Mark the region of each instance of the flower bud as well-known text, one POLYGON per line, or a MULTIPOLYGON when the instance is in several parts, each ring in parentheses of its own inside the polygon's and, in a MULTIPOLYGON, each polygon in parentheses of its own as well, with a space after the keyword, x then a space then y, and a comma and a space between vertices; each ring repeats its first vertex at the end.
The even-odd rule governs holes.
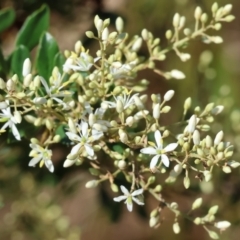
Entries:
POLYGON ((118 99, 116 103, 116 110, 118 113, 122 113, 124 109, 124 106, 122 101, 118 99))
POLYGON ((32 81, 32 74, 29 74, 25 76, 23 82, 24 87, 27 87, 25 88, 29 87, 32 81))
POLYGON ((161 111, 163 113, 168 113, 171 109, 171 107, 169 106, 164 106, 161 111))
POLYGON ((193 133, 195 129, 197 121, 196 116, 197 115, 191 115, 193 116, 189 119, 188 126, 188 131, 189 133, 193 133))
POLYGON ((208 15, 205 13, 202 14, 200 19, 202 23, 206 23, 208 19, 208 15))
POLYGON ((184 79, 185 77, 184 73, 180 72, 182 71, 176 70, 172 70, 170 73, 170 74, 172 78, 180 80, 180 79, 184 79))
POLYGON ((199 198, 195 200, 192 205, 192 210, 194 210, 198 208, 202 205, 202 198, 199 198))
POLYGON ((45 124, 48 130, 52 130, 53 128, 53 121, 49 119, 46 119, 46 120, 45 124))
POLYGON ((222 13, 225 15, 230 13, 232 9, 232 4, 228 4, 224 6, 223 9, 222 13))
POLYGON ((124 143, 128 142, 128 136, 126 132, 124 130, 120 129, 119 130, 119 137, 121 141, 122 142, 124 143))
POLYGON ((176 12, 173 18, 173 25, 176 29, 179 25, 180 17, 181 16, 177 13, 176 12))
POLYGON ((127 164, 125 160, 122 160, 118 161, 118 162, 117 166, 121 169, 125 169, 127 165, 127 164))
POLYGON ((166 92, 164 96, 164 101, 170 101, 174 95, 175 91, 174 90, 170 90, 166 92))
POLYGON ((107 41, 108 40, 109 32, 108 28, 104 28, 103 32, 102 33, 102 39, 103 41, 107 41))
POLYGON ((173 231, 175 234, 179 234, 181 230, 181 229, 178 222, 175 222, 173 225, 173 231))
POLYGON ((194 130, 193 135, 193 141, 194 145, 199 145, 200 143, 200 134, 198 130, 194 130))
POLYGON ((13 80, 11 79, 9 79, 6 84, 6 87, 8 91, 14 91, 15 89, 15 84, 13 80))
POLYGON ((214 226, 222 230, 224 230, 232 225, 231 224, 231 223, 227 221, 221 221, 216 223, 215 222, 214 226))
POLYGON ((195 19, 198 20, 200 19, 202 13, 202 9, 198 6, 199 7, 196 7, 194 15, 195 19))
POLYGON ((224 135, 223 131, 219 131, 221 132, 218 132, 214 140, 214 145, 218 145, 222 140, 224 135))
POLYGON ((116 20, 116 23, 115 23, 117 31, 121 33, 123 31, 124 23, 122 18, 120 17, 119 16, 116 20))
POLYGON ((206 137, 206 147, 209 148, 212 146, 212 139, 208 134, 206 137))
POLYGON ((28 122, 32 124, 36 121, 36 117, 35 117, 31 115, 24 115, 24 119, 28 122))
POLYGON ((135 121, 134 117, 130 116, 128 117, 127 117, 126 121, 126 125, 127 125, 131 127, 135 122, 135 121))
POLYGON ((21 123, 22 119, 22 117, 19 111, 14 111, 14 118, 16 123, 21 123))
POLYGON ((74 48, 76 53, 80 53, 81 51, 82 46, 82 42, 81 41, 77 41, 75 44, 74 48))
POLYGON ((60 142, 61 138, 61 136, 59 135, 55 135, 53 139, 54 142, 56 143, 60 142))
POLYGON ((141 99, 137 96, 135 96, 134 99, 134 101, 136 105, 139 110, 143 110, 145 108, 143 103, 141 99))
POLYGON ((93 188, 97 187, 98 183, 98 181, 96 180, 90 180, 92 181, 88 181, 85 185, 86 188, 93 188))
POLYGON ((85 33, 88 38, 93 38, 94 37, 94 33, 92 31, 88 31, 85 33))
POLYGON ((170 40, 172 37, 172 31, 171 30, 167 30, 165 35, 168 40, 170 40))
POLYGON ((159 103, 155 104, 155 106, 153 108, 153 118, 155 119, 159 119, 160 115, 160 104, 159 103))
POLYGON ((146 41, 149 39, 148 32, 146 29, 143 29, 141 33, 142 38, 146 41))
POLYGON ((40 97, 36 97, 33 99, 33 103, 38 104, 45 104, 47 102, 46 98, 40 97))
POLYGON ((28 58, 24 60, 22 72, 23 77, 26 77, 29 73, 30 75, 31 69, 31 62, 29 58, 28 58))
POLYGON ((142 44, 142 38, 139 37, 134 43, 132 46, 132 51, 136 52, 141 48, 142 44))

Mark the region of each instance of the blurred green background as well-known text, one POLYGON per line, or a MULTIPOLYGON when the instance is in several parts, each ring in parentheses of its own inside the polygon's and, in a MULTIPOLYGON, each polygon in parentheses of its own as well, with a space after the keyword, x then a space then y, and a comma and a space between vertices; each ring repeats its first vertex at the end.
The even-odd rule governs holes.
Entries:
MULTIPOLYGON (((29 149, 27 140, 20 145, 15 143, 8 145, 4 142, 5 138, 1 134, 0 163, 0 239, 22 240, 49 239, 89 240, 93 239, 138 240, 171 239, 198 240, 209 239, 205 231, 200 227, 194 225, 188 221, 182 220, 182 232, 178 235, 174 235, 172 229, 173 215, 165 209, 162 214, 163 221, 161 226, 157 230, 148 228, 148 215, 156 203, 147 196, 144 211, 136 211, 130 214, 126 210, 124 205, 120 210, 112 202, 112 196, 109 190, 109 186, 104 184, 98 189, 86 190, 84 186, 87 181, 92 179, 85 166, 63 169, 62 165, 68 149, 54 145, 53 153, 54 157, 53 161, 56 168, 55 174, 49 174, 46 169, 28 168, 29 159, 28 155, 29 149)), ((184 101, 188 97, 192 97, 194 106, 204 107, 207 103, 212 101, 225 106, 224 113, 220 115, 212 126, 212 132, 216 133, 222 129, 225 133, 225 138, 236 145, 234 159, 239 162, 240 152, 240 103, 239 99, 240 75, 240 23, 239 14, 240 2, 236 0, 218 0, 220 6, 230 3, 233 4, 233 14, 237 17, 232 23, 224 24, 222 29, 213 35, 219 35, 223 37, 225 43, 219 45, 211 44, 203 44, 200 39, 192 41, 185 51, 191 53, 191 60, 184 63, 172 52, 167 55, 167 60, 157 65, 165 71, 176 69, 183 71, 186 75, 186 79, 179 81, 174 80, 168 81, 149 71, 143 71, 138 75, 138 79, 147 78, 150 82, 148 93, 163 93, 170 89, 174 89, 176 93, 172 102, 172 113, 163 121, 173 122, 180 120, 184 101)), ((165 36, 165 31, 172 27, 172 17, 176 11, 186 17, 189 28, 194 26, 193 15, 196 5, 200 6, 205 12, 210 13, 211 5, 216 1, 206 0, 133 0, 57 0, 0 0, 0 8, 11 7, 15 9, 16 17, 14 24, 0 35, 1 47, 4 55, 8 55, 13 49, 16 35, 28 15, 45 3, 51 8, 50 25, 50 32, 57 40, 61 50, 74 49, 74 43, 80 39, 93 54, 96 47, 95 43, 85 39, 84 32, 93 28, 93 18, 96 13, 103 18, 110 18, 113 24, 117 16, 122 16, 126 22, 126 31, 132 35, 139 34, 144 27, 150 30, 156 37, 160 37, 162 49, 168 45, 165 36)), ((182 183, 167 187, 163 194, 166 200, 178 202, 181 209, 187 211, 194 199, 203 195, 205 205, 200 213, 204 215, 209 207, 216 204, 220 207, 218 218, 232 222, 232 228, 221 234, 222 240, 239 239, 240 233, 240 185, 239 170, 235 169, 231 175, 216 171, 214 181, 208 184, 202 182, 201 186, 184 190, 182 183)))

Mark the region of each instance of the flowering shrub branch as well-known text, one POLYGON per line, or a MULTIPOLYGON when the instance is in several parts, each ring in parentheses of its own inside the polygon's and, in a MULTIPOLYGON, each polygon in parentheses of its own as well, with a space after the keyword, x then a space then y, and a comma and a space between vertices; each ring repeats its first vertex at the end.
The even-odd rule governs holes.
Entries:
MULTIPOLYGON (((171 132, 171 127, 162 125, 161 116, 171 111, 171 107, 167 104, 174 96, 174 91, 170 90, 166 92, 162 100, 160 94, 152 94, 150 99, 141 92, 147 89, 148 80, 134 81, 139 71, 148 68, 168 79, 185 79, 184 73, 178 70, 164 71, 155 67, 155 61, 165 61, 168 51, 173 50, 183 62, 188 61, 192 55, 181 50, 190 40, 201 37, 205 43, 222 43, 222 37, 208 35, 208 29, 219 30, 222 22, 231 22, 234 18, 230 13, 232 6, 229 4, 221 8, 215 3, 212 7, 212 15, 209 22, 207 14, 202 12, 201 8, 197 7, 194 14, 195 22, 195 29, 185 28, 185 17, 175 13, 173 20, 173 30, 166 31, 166 37, 170 45, 164 49, 160 49, 160 38, 154 38, 152 33, 145 29, 141 32, 141 36, 134 36, 131 40, 128 34, 124 32, 124 24, 121 18, 116 19, 116 31, 109 32, 109 19, 103 20, 96 16, 94 22, 97 32, 96 34, 90 31, 86 32, 87 37, 94 39, 99 43, 99 49, 94 57, 88 52, 79 40, 75 45, 75 51, 64 51, 65 61, 61 68, 56 66, 52 70, 51 76, 45 78, 33 69, 29 57, 24 62, 21 75, 14 74, 7 82, 0 78, 0 87, 2 91, 0 104, 1 110, 0 119, 4 124, 1 129, 2 135, 9 128, 16 140, 20 140, 25 137, 21 122, 25 121, 37 128, 41 126, 44 130, 40 139, 32 136, 30 145, 32 149, 29 155, 32 158, 28 165, 32 167, 39 163, 41 168, 44 164, 50 172, 54 172, 54 167, 51 159, 52 155, 51 145, 57 143, 64 144, 63 138, 67 138, 72 145, 62 167, 68 167, 88 162, 91 172, 96 178, 86 183, 87 188, 95 187, 103 181, 108 181, 113 192, 119 192, 119 187, 115 182, 121 174, 131 186, 129 191, 124 185, 120 186, 123 195, 112 199, 118 202, 125 200, 128 210, 132 211, 134 202, 140 205, 144 205, 144 196, 147 192, 158 201, 157 207, 151 211, 149 224, 152 228, 160 225, 160 214, 163 208, 169 208, 175 215, 173 230, 176 234, 180 232, 178 220, 181 215, 198 225, 202 225, 212 239, 218 238, 218 234, 207 227, 211 226, 223 230, 229 227, 230 223, 226 221, 215 222, 215 215, 218 210, 216 206, 211 207, 206 216, 193 218, 191 210, 189 215, 182 213, 175 202, 169 203, 164 200, 161 194, 163 183, 159 183, 157 177, 160 173, 164 175, 166 184, 173 183, 178 179, 182 179, 184 187, 188 189, 191 185, 191 181, 197 181, 192 178, 193 174, 200 181, 211 181, 214 168, 221 168, 223 172, 228 173, 240 164, 232 160, 233 147, 229 142, 225 142, 222 130, 215 136, 206 135, 215 116, 223 110, 223 106, 217 106, 213 103, 209 103, 202 111, 198 106, 189 120, 183 121, 178 134, 171 132), (138 53, 144 43, 148 47, 149 57, 145 58, 138 53), (102 168, 103 158, 109 160, 108 169, 102 168), (152 101, 152 109, 147 108, 146 101, 152 101), (65 134, 59 134, 58 129, 63 129, 65 134), (153 135, 155 140, 151 142, 153 135)), ((192 106, 191 99, 187 98, 184 104, 183 119, 192 106)), ((198 198, 192 205, 192 211, 200 207, 202 203, 202 198, 198 198)))

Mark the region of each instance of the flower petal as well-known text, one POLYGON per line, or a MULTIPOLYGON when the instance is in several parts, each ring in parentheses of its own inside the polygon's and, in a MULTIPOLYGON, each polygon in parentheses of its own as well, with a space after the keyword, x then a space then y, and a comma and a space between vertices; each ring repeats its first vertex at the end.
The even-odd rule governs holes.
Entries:
POLYGON ((144 205, 144 203, 140 201, 140 200, 135 197, 132 197, 133 201, 137 203, 139 205, 144 205))
POLYGON ((123 194, 128 196, 130 194, 126 187, 125 188, 122 184, 120 187, 122 192, 125 193, 123 194))
POLYGON ((77 160, 72 160, 66 159, 64 162, 63 167, 66 168, 72 166, 76 161, 77 160))
POLYGON ((165 152, 169 152, 174 150, 178 145, 178 143, 172 143, 168 145, 164 148, 165 152))
POLYGON ((51 173, 52 172, 54 171, 54 166, 51 160, 50 159, 46 159, 48 160, 45 160, 45 165, 51 173))
POLYGON ((41 160, 42 157, 43 156, 39 155, 30 160, 29 164, 28 165, 28 166, 33 167, 41 160))
POLYGON ((135 190, 131 195, 131 196, 135 196, 139 195, 143 193, 143 189, 141 188, 142 189, 135 190))
POLYGON ((126 201, 127 208, 129 212, 132 212, 133 206, 132 201, 126 201))
POLYGON ((71 153, 72 154, 77 154, 82 145, 80 143, 76 145, 72 148, 71 153))
POLYGON ((126 199, 128 197, 126 196, 121 196, 113 198, 114 201, 119 202, 126 199))
POLYGON ((156 143, 159 149, 162 149, 162 138, 161 134, 159 130, 157 130, 154 134, 156 143))
POLYGON ((164 154, 162 154, 161 159, 163 163, 166 167, 169 167, 170 163, 168 156, 164 154))
POLYGON ((84 137, 88 137, 88 123, 84 121, 82 121, 81 124, 81 128, 82 134, 84 137))
POLYGON ((147 147, 140 150, 140 152, 144 154, 150 154, 151 155, 156 154, 156 149, 152 147, 147 147))
POLYGON ((93 156, 94 156, 94 151, 92 147, 90 145, 86 144, 84 146, 86 151, 88 155, 93 156))
POLYGON ((80 142, 81 141, 81 137, 78 135, 74 133, 70 132, 66 132, 66 134, 71 141, 79 141, 80 142))
POLYGON ((160 156, 159 154, 155 156, 154 156, 151 161, 150 164, 150 169, 156 168, 155 167, 157 164, 158 160, 160 156))
POLYGON ((15 138, 19 141, 21 140, 21 137, 17 128, 15 125, 15 124, 12 123, 11 130, 12 128, 12 132, 15 138))

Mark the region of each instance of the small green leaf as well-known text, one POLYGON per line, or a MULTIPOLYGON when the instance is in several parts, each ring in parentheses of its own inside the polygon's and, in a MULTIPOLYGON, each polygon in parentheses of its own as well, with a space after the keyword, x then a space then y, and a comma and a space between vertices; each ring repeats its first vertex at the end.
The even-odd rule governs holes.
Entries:
POLYGON ((30 53, 28 49, 28 48, 24 47, 26 46, 20 45, 14 51, 11 58, 11 71, 13 74, 17 74, 20 80, 24 79, 23 78, 22 73, 23 63, 25 59, 30 57, 30 53))
POLYGON ((7 74, 8 70, 8 66, 7 61, 4 57, 0 48, 0 74, 3 74, 1 73, 6 74, 7 74))
POLYGON ((10 8, 7 8, 0 11, 0 33, 2 32, 12 25, 15 19, 15 12, 14 10, 10 8))
POLYGON ((36 68, 39 74, 39 75, 43 76, 47 81, 51 75, 54 65, 54 59, 59 50, 56 40, 47 32, 43 34, 40 40, 40 43, 37 54, 36 68))
POLYGON ((26 20, 20 30, 17 36, 16 42, 16 46, 23 45, 24 45, 30 50, 31 50, 37 45, 42 34, 48 29, 49 23, 49 9, 47 5, 43 5, 40 9, 31 14, 26 20))

